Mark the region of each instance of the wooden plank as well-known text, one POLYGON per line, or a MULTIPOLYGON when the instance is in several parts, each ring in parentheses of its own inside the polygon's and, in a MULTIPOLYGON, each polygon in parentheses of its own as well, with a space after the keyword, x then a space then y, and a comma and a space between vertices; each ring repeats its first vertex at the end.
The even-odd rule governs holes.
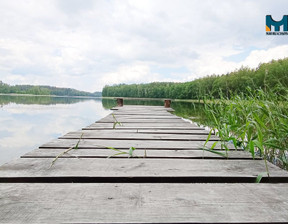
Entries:
MULTIPOLYGON (((197 127, 199 128, 187 129, 189 128, 185 129, 140 129, 139 128, 138 133, 148 133, 155 134, 153 133, 164 134, 191 134, 208 135, 209 133, 209 131, 208 131, 203 128, 197 127)), ((118 131, 135 131, 135 129, 133 130, 126 129, 122 129, 118 131)), ((109 130, 100 130, 103 131, 111 131, 109 130)), ((113 130, 114 131, 117 129, 113 130)))
POLYGON ((153 112, 172 112, 175 110, 171 108, 166 108, 163 106, 143 106, 139 105, 135 106, 130 105, 126 105, 123 107, 115 107, 111 109, 117 112, 131 112, 129 111, 136 112, 150 112, 151 114, 151 110, 153 112))
MULTIPOLYGON (((254 182, 257 176, 266 170, 264 161, 260 160, 251 161, 251 160, 222 160, 211 160, 195 159, 191 160, 185 159, 143 159, 139 158, 135 159, 127 159, 115 158, 111 159, 91 158, 59 158, 52 168, 49 168, 53 159, 39 158, 35 159, 31 158, 21 158, 2 165, 0 171, 0 182, 16 181, 29 181, 28 177, 35 182, 39 181, 35 177, 41 178, 45 181, 50 182, 55 182, 59 181, 66 182, 80 182, 84 180, 88 182, 153 182, 196 182, 203 182, 201 183, 211 182, 215 183, 220 182, 254 182)), ((288 181, 288 172, 268 163, 269 173, 270 176, 269 181, 283 182, 288 181)), ((268 177, 264 173, 263 177, 268 177)))
POLYGON ((170 108, 165 108, 165 107, 161 105, 162 106, 158 106, 144 105, 133 105, 125 104, 125 106, 121 107, 116 107, 120 110, 129 109, 129 110, 134 109, 139 109, 137 108, 146 109, 154 109, 156 110, 158 109, 165 110, 170 108))
POLYGON ((161 116, 159 115, 164 116, 169 116, 173 115, 169 112, 165 111, 149 110, 117 110, 112 112, 115 114, 130 115, 156 115, 161 116))
POLYGON ((150 112, 161 113, 165 113, 165 112, 167 113, 174 112, 174 110, 170 108, 159 108, 159 109, 152 107, 144 108, 138 107, 140 108, 126 108, 128 107, 119 108, 118 110, 114 110, 114 111, 119 112, 147 112, 152 113, 150 112))
MULTIPOLYGON (((100 148, 113 147, 119 149, 129 149, 130 147, 134 147, 140 149, 191 149, 202 150, 204 145, 205 141, 168 141, 160 140, 162 141, 152 140, 121 140, 87 139, 81 139, 78 146, 80 148, 100 148)), ((67 148, 74 147, 78 143, 79 139, 56 139, 43 145, 39 148, 64 148, 69 149, 67 148)), ((211 147, 215 141, 210 141, 207 143, 207 147, 211 147)), ((215 149, 221 149, 220 143, 215 146, 214 150, 215 149)), ((235 149, 232 144, 228 144, 228 146, 231 150, 235 149)))
POLYGON ((158 124, 165 123, 171 124, 178 123, 187 123, 187 121, 183 121, 185 120, 178 118, 180 119, 135 119, 125 118, 117 117, 116 120, 113 118, 105 118, 101 119, 95 123, 113 123, 117 120, 118 122, 125 123, 160 123, 158 124))
POLYGON ((202 128, 184 129, 157 129, 153 128, 155 129, 108 129, 82 130, 78 132, 85 133, 93 133, 97 134, 100 133, 105 134, 109 134, 113 135, 116 133, 124 134, 124 133, 128 134, 131 133, 154 134, 175 134, 180 135, 182 134, 187 135, 191 134, 192 135, 206 135, 206 137, 209 133, 209 131, 205 130, 202 128))
POLYGON ((275 185, 267 184, 163 184, 129 184, 121 183, 113 184, 99 183, 49 184, 31 184, 16 183, 12 184, 0 184, 0 191, 6 194, 1 196, 2 205, 0 210, 1 223, 91 223, 288 223, 288 184, 279 184, 275 185))
POLYGON ((128 111, 126 110, 130 111, 137 110, 144 111, 142 110, 157 111, 168 111, 172 108, 166 108, 163 106, 155 106, 139 105, 126 105, 122 107, 114 107, 114 109, 116 109, 120 111, 128 111))
MULTIPOLYGON (((140 115, 136 114, 132 115, 120 114, 114 114, 116 118, 119 117, 123 118, 136 119, 182 119, 182 118, 175 115, 170 114, 170 115, 166 116, 168 115, 163 116, 165 115, 156 115, 152 114, 148 115, 140 115)), ((113 118, 112 114, 109 115, 104 118, 113 118)))
POLYGON ((157 113, 161 114, 162 112, 162 114, 167 113, 168 115, 171 111, 172 112, 174 111, 161 110, 143 109, 120 109, 113 112, 118 113, 139 113, 137 112, 142 113, 157 113))
POLYGON ((171 117, 172 114, 165 112, 145 112, 145 111, 140 112, 134 111, 136 112, 128 111, 126 112, 112 112, 117 116, 133 116, 137 115, 138 117, 138 115, 149 116, 161 116, 165 117, 163 116, 171 117))
POLYGON ((113 117, 106 117, 95 122, 100 123, 111 123, 115 122, 116 120, 118 121, 124 123, 146 123, 144 122, 151 123, 155 123, 153 122, 162 123, 176 123, 180 122, 182 123, 187 122, 180 118, 166 119, 161 119, 155 118, 157 119, 149 118, 151 119, 144 118, 146 119, 134 118, 123 118, 119 116, 115 118, 117 119, 115 120, 113 117))
POLYGON ((140 105, 126 105, 122 107, 114 107, 114 108, 119 110, 120 111, 128 111, 126 110, 130 111, 137 110, 144 111, 142 110, 157 111, 168 111, 172 109, 170 108, 166 108, 163 106, 156 106, 140 105))
POLYGON ((204 128, 198 127, 197 126, 187 127, 179 126, 181 127, 161 126, 157 127, 149 125, 141 125, 141 124, 137 126, 125 125, 127 124, 120 126, 121 125, 116 125, 115 129, 113 129, 113 124, 103 124, 99 123, 96 125, 92 125, 82 128, 82 130, 123 130, 134 130, 138 131, 148 129, 146 130, 156 129, 160 132, 163 130, 176 131, 180 131, 185 130, 183 131, 196 130, 205 130, 204 128))
MULTIPOLYGON (((133 153, 137 156, 142 157, 146 154, 146 158, 171 158, 171 159, 175 158, 190 159, 253 159, 250 153, 243 151, 230 151, 226 153, 228 158, 222 156, 211 152, 198 150, 166 150, 162 149, 158 150, 149 150, 135 149, 137 150, 133 153)), ((105 149, 81 149, 73 150, 60 157, 64 158, 106 158, 115 154, 116 152, 113 150, 107 148, 105 149)), ((20 158, 54 158, 63 152, 66 149, 56 149, 37 149, 27 153, 20 158)), ((115 156, 115 158, 127 158, 127 154, 123 154, 121 155, 115 156)), ((225 154, 225 151, 219 151, 225 154)), ((128 150, 124 150, 122 151, 128 152, 128 150)), ((258 156, 256 159, 260 159, 258 156)))
MULTIPOLYGON (((206 141, 206 140, 208 136, 206 135, 187 135, 181 134, 183 135, 171 134, 158 134, 136 133, 126 133, 116 132, 104 133, 97 131, 96 132, 92 130, 88 132, 87 131, 83 132, 71 132, 59 138, 62 139, 80 139, 81 135, 83 139, 105 139, 118 140, 116 139, 122 140, 120 139, 127 140, 168 140, 187 141, 206 141)), ((219 137, 215 136, 216 135, 211 135, 209 140, 220 140, 219 137)))
POLYGON ((128 116, 129 115, 136 115, 153 116, 167 116, 169 117, 175 115, 169 112, 165 112, 149 111, 114 111, 113 114, 118 115, 128 116))
MULTIPOLYGON (((116 128, 150 128, 148 129, 155 128, 166 128, 173 129, 180 128, 184 129, 189 128, 199 128, 194 124, 186 122, 172 123, 153 123, 147 122, 145 123, 122 123, 122 126, 118 125, 117 124, 116 128)), ((87 127, 92 128, 113 128, 113 123, 95 123, 87 127)))

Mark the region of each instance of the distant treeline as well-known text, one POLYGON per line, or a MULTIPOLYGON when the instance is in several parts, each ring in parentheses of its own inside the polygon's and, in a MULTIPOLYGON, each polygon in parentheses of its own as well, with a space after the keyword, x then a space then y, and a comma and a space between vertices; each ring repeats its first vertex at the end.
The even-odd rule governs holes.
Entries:
POLYGON ((9 94, 23 94, 42 95, 46 95, 67 96, 83 96, 100 97, 102 96, 101 92, 96 92, 92 93, 69 88, 61 88, 49 86, 44 86, 24 85, 14 85, 14 86, 6 84, 1 81, 0 82, 0 93, 9 94))
MULTIPOLYGON (((110 86, 105 86, 102 91, 102 95, 105 97, 128 97, 151 98, 161 98, 184 99, 201 99, 205 96, 212 96, 216 98, 220 98, 220 95, 227 97, 241 93, 247 94, 251 92, 248 87, 252 90, 260 88, 264 90, 267 88, 272 89, 280 85, 285 88, 288 88, 288 58, 280 60, 274 60, 269 63, 261 64, 256 69, 252 69, 245 67, 243 67, 230 73, 223 75, 212 75, 189 82, 182 83, 162 82, 157 82, 146 84, 132 84, 130 85, 122 84, 110 86)), ((276 88, 279 92, 279 88, 276 88)))
POLYGON ((88 99, 80 97, 64 97, 56 96, 58 97, 48 96, 37 96, 39 95, 28 96, 24 94, 18 95, 1 95, 0 98, 0 107, 12 103, 28 105, 36 105, 34 104, 41 105, 47 105, 66 104, 73 104, 81 102, 84 102, 88 100, 101 101, 101 99, 96 98, 92 99, 88 99))

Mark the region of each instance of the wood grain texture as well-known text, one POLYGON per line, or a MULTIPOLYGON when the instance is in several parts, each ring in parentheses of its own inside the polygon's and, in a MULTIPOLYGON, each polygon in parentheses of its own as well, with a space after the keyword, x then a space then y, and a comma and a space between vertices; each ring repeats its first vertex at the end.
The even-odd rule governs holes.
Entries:
POLYGON ((183 120, 183 118, 181 117, 176 116, 176 115, 165 112, 157 113, 147 113, 141 114, 141 112, 137 113, 139 112, 131 113, 127 112, 127 114, 123 112, 120 113, 114 112, 110 114, 103 118, 101 119, 110 119, 116 117, 114 118, 131 119, 143 119, 147 120, 151 119, 168 120, 183 120))
POLYGON ((137 118, 139 119, 133 118, 126 118, 116 117, 116 120, 113 118, 104 118, 96 122, 97 123, 114 123, 117 119, 118 122, 125 123, 158 123, 160 124, 165 123, 169 124, 180 123, 185 123, 187 122, 182 119, 174 119, 176 118, 170 119, 157 119, 159 118, 153 119, 154 118, 147 119, 143 119, 137 118))
MULTIPOLYGON (((137 133, 127 133, 115 132, 111 131, 110 133, 95 132, 91 131, 87 132, 71 132, 59 138, 62 139, 79 139, 82 135, 82 139, 105 139, 118 140, 116 139, 123 140, 167 140, 188 141, 197 141, 202 140, 206 141, 206 140, 208 136, 206 135, 191 135, 193 134, 187 135, 183 134, 179 135, 175 134, 159 134, 137 133)), ((218 136, 212 135, 209 140, 220 140, 218 136)))
POLYGON ((123 116, 121 115, 126 116, 142 116, 140 115, 145 116, 161 116, 165 117, 163 116, 171 117, 172 114, 170 114, 166 112, 147 112, 139 111, 131 112, 133 111, 129 112, 128 111, 126 112, 112 112, 117 116, 123 116))
POLYGON ((111 113, 110 115, 108 115, 105 117, 103 118, 113 118, 112 114, 117 118, 118 117, 122 118, 137 119, 167 119, 165 120, 170 119, 182 119, 182 118, 172 114, 158 115, 150 114, 146 115, 142 115, 134 114, 133 116, 129 115, 127 115, 123 113, 119 114, 121 113, 116 114, 118 113, 111 113))
MULTIPOLYGON (((205 144, 205 140, 189 141, 176 141, 170 140, 172 141, 162 140, 121 140, 99 139, 81 139, 78 145, 79 148, 102 148, 113 147, 119 149, 129 149, 130 147, 134 147, 140 149, 173 149, 171 150, 177 149, 181 150, 182 149, 189 149, 202 150, 205 144)), ((62 148, 67 149, 74 146, 78 143, 79 139, 56 139, 41 146, 38 148, 62 148)), ((221 144, 219 141, 213 149, 217 150, 221 149, 221 144)), ((233 150, 236 148, 232 144, 228 144, 229 150, 233 150)), ((215 141, 209 141, 206 146, 211 147, 215 141)))
POLYGON ((135 111, 133 110, 139 111, 143 111, 147 110, 152 111, 173 111, 173 109, 171 108, 166 108, 163 106, 158 106, 142 105, 126 105, 123 107, 114 107, 114 109, 117 109, 119 111, 135 111))
MULTIPOLYGON (((118 125, 117 124, 116 129, 129 128, 141 129, 142 128, 163 128, 176 129, 177 127, 182 129, 191 128, 197 128, 199 127, 194 124, 186 122, 182 121, 184 122, 174 123, 157 123, 153 122, 137 123, 122 123, 122 126, 118 125)), ((100 127, 109 128, 113 129, 113 124, 112 122, 110 123, 96 123, 92 124, 89 126, 87 127, 94 128, 100 127)))
POLYGON ((188 135, 203 135, 207 136, 209 133, 210 132, 202 128, 197 129, 186 129, 188 130, 182 129, 157 129, 153 128, 151 129, 97 129, 93 130, 87 129, 89 130, 84 130, 78 131, 78 132, 86 134, 87 133, 99 134, 98 133, 104 134, 108 134, 112 135, 117 134, 127 134, 131 133, 133 134, 137 133, 148 134, 170 134, 183 135, 181 134, 188 135))
MULTIPOLYGON (((227 159, 227 158, 217 154, 211 152, 198 150, 168 150, 161 149, 157 150, 146 150, 146 158, 169 158, 174 159, 172 158, 195 159, 227 159)), ((115 154, 116 152, 113 150, 107 148, 105 149, 81 149, 73 150, 68 153, 63 155, 62 157, 69 158, 106 158, 115 154)), ((63 152, 63 149, 56 149, 36 149, 20 157, 23 158, 54 158, 58 155, 63 152)), ((241 151, 229 151, 227 153, 228 159, 253 159, 250 153, 241 151)), ((145 154, 145 150, 140 149, 136 149, 135 154, 140 157, 143 157, 145 154)), ((116 158, 122 157, 123 158, 127 158, 127 154, 125 155, 120 155, 114 157, 116 158)), ((225 155, 226 155, 226 151, 220 151, 225 155)), ((128 152, 128 150, 124 150, 122 151, 128 152)), ((257 156, 256 159, 260 159, 257 156)))
MULTIPOLYGON (((131 178, 157 178, 185 178, 182 180, 192 182, 202 177, 206 178, 208 182, 210 178, 214 180, 224 178, 232 178, 241 181, 241 178, 255 178, 261 173, 266 171, 264 161, 260 160, 208 160, 196 159, 192 160, 174 159, 143 159, 139 158, 121 159, 117 158, 109 159, 87 158, 83 159, 79 158, 59 158, 53 167, 49 168, 53 159, 39 158, 21 158, 7 163, 0 167, 0 179, 6 177, 60 177, 64 180, 64 177, 89 177, 91 180, 104 177, 115 178, 120 178, 124 177, 131 178)), ((288 172, 268 163, 270 178, 284 177, 288 178, 288 172)))
POLYGON ((106 223, 288 223, 288 184, 279 184, 275 185, 267 184, 142 184, 113 184, 97 183, 85 184, 81 183, 67 184, 19 184, 0 184, 0 191, 6 193, 0 197, 0 223, 106 223))

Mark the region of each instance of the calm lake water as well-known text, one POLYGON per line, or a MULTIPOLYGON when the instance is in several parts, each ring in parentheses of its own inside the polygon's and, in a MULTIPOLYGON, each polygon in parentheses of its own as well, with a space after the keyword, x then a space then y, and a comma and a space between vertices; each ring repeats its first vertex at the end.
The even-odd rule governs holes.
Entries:
POLYGON ((110 113, 109 109, 104 108, 101 99, 90 99, 50 97, 22 96, 0 96, 0 156, 0 164, 2 164, 20 156, 30 151, 51 140, 61 136, 71 131, 75 131, 89 125, 110 113))
MULTIPOLYGON (((111 112, 109 109, 116 105, 116 101, 107 99, 92 99, 82 98, 60 97, 23 96, 6 96, 0 95, 0 165, 19 157, 30 151, 37 148, 41 145, 72 131, 76 131, 106 116, 111 112)), ((195 110, 195 105, 187 102, 172 102, 172 106, 180 116, 198 116, 199 110, 195 110)), ((164 105, 163 100, 125 100, 125 104, 138 105, 164 105)))

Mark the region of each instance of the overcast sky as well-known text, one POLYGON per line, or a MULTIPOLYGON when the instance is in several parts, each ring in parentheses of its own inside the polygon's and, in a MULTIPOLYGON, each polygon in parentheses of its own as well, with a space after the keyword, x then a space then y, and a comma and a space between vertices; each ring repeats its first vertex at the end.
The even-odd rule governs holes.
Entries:
POLYGON ((288 0, 161 0, 138 0, 133 1, 91 0, 0 0, 0 80, 9 84, 25 84, 48 85, 74 88, 91 92, 100 91, 105 84, 130 83, 144 83, 156 81, 189 81, 208 75, 226 73, 242 66, 257 67, 260 62, 267 62, 273 59, 288 57, 288 36, 266 36, 265 27, 265 15, 271 15, 276 20, 281 20, 283 15, 288 14, 288 0))

